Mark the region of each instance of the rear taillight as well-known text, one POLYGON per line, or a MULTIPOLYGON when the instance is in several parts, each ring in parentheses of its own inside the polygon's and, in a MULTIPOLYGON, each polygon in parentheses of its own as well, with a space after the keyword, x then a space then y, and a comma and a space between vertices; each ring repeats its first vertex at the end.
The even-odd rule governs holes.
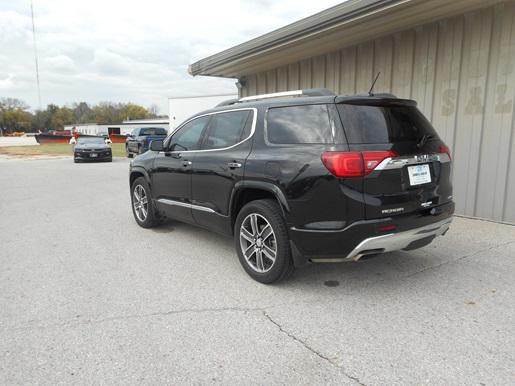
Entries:
POLYGON ((442 145, 438 147, 440 148, 439 149, 438 152, 440 153, 444 153, 448 154, 449 158, 451 158, 451 155, 449 147, 446 145, 442 145))
POLYGON ((386 158, 399 156, 395 151, 366 151, 364 152, 324 152, 322 155, 322 161, 327 169, 334 175, 338 177, 361 177, 369 174, 386 158))

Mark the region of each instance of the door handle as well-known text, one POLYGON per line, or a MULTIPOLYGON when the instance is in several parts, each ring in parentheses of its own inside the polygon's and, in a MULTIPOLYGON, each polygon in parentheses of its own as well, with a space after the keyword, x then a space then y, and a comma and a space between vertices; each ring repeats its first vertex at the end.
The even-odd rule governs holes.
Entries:
POLYGON ((183 167, 187 167, 192 165, 192 162, 188 160, 186 160, 182 162, 183 167))
POLYGON ((242 166, 242 164, 238 162, 229 162, 227 165, 232 169, 237 168, 241 168, 242 166))

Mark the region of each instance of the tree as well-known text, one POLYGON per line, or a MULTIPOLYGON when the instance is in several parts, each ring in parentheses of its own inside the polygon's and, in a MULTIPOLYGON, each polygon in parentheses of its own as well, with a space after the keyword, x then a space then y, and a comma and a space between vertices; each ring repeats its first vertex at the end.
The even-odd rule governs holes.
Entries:
POLYGON ((74 119, 74 123, 89 123, 95 121, 95 118, 93 110, 90 107, 86 102, 81 102, 79 103, 74 103, 72 106, 74 119))
POLYGON ((125 116, 127 120, 142 119, 148 118, 150 115, 148 111, 143 107, 139 105, 129 103, 122 107, 122 111, 125 116))
POLYGON ((3 112, 2 116, 3 124, 4 128, 11 132, 16 131, 29 131, 32 127, 32 116, 28 111, 18 110, 7 111, 3 112))
POLYGON ((0 98, 0 128, 6 129, 11 132, 14 131, 29 131, 32 127, 32 118, 31 113, 27 111, 30 107, 23 101, 16 98, 0 98))
POLYGON ((74 119, 73 110, 67 107, 58 107, 55 111, 51 117, 50 122, 50 126, 54 129, 58 130, 63 129, 65 125, 69 125, 74 123, 74 119))
POLYGON ((24 111, 29 109, 31 107, 28 105, 23 101, 19 99, 15 98, 11 98, 7 97, 9 98, 1 98, 0 101, 0 111, 11 111, 20 110, 24 111))
POLYGON ((132 103, 101 102, 96 105, 91 107, 85 102, 74 103, 70 107, 66 106, 59 106, 55 104, 48 104, 45 110, 37 110, 33 113, 29 111, 30 107, 24 101, 14 98, 0 98, 0 128, 4 128, 10 131, 17 130, 38 130, 45 131, 51 129, 58 130, 63 129, 65 125, 89 123, 94 122, 101 124, 118 124, 127 119, 133 120, 138 119, 152 118, 157 116, 158 112, 158 105, 152 105, 147 109, 142 106, 132 103))

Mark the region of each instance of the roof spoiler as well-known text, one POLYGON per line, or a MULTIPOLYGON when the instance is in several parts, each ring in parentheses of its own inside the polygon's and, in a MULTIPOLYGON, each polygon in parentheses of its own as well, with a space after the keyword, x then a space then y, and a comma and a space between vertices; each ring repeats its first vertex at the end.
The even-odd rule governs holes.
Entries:
POLYGON ((221 102, 216 107, 248 102, 274 98, 295 97, 307 96, 311 97, 322 96, 336 96, 333 92, 325 88, 313 88, 311 89, 297 90, 280 92, 274 93, 263 94, 245 97, 238 99, 232 99, 221 102))
POLYGON ((335 98, 335 103, 337 104, 341 103, 358 105, 381 106, 417 106, 417 102, 415 100, 398 98, 394 94, 386 93, 379 93, 372 96, 366 94, 362 94, 351 96, 339 96, 335 98))

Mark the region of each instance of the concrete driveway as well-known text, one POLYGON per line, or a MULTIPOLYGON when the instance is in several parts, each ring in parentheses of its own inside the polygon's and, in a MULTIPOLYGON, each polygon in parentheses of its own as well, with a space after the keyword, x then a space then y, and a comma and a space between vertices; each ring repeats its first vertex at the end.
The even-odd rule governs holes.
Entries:
POLYGON ((181 383, 268 384, 514 384, 515 372, 515 227, 457 217, 447 236, 418 251, 393 253, 357 263, 311 266, 297 271, 291 280, 276 286, 265 286, 252 281, 239 266, 231 240, 175 221, 154 230, 144 230, 134 223, 130 209, 127 178, 128 162, 122 158, 106 164, 73 164, 70 158, 53 160, 0 160, 0 384, 177 384, 181 383))

